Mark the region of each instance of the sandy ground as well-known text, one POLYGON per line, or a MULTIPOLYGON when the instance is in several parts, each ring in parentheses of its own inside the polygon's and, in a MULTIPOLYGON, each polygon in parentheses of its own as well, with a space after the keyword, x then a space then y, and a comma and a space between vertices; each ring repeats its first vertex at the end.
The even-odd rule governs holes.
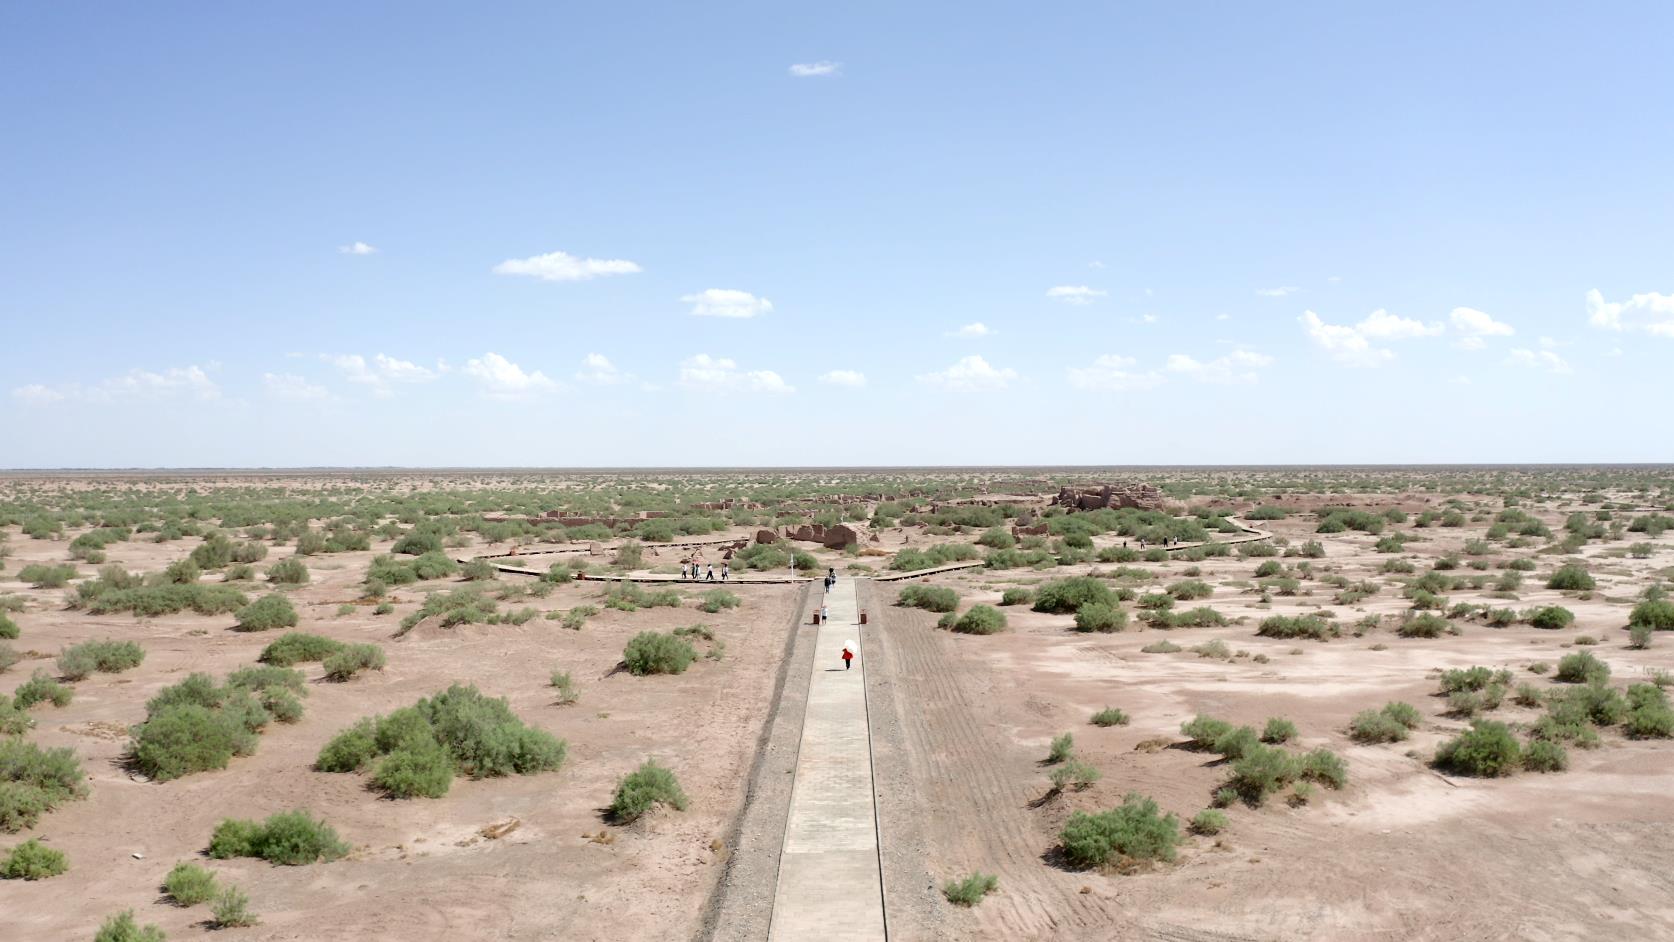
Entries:
MULTIPOLYGON (((1223 628, 1084 635, 1066 630, 1070 619, 1008 608, 1009 632, 971 638, 934 630, 935 615, 889 605, 899 587, 873 586, 883 629, 868 666, 876 685, 893 691, 893 714, 874 723, 880 767, 890 917, 895 937, 979 939, 1139 938, 1188 942, 1240 939, 1644 939, 1673 937, 1674 750, 1667 741, 1632 741, 1611 730, 1597 751, 1572 750, 1569 772, 1487 781, 1443 778, 1425 764, 1435 745, 1467 723, 1445 715, 1434 669, 1481 664, 1508 668, 1544 689, 1556 685, 1525 670, 1537 659, 1554 663, 1582 633, 1605 639, 1592 649, 1626 682, 1674 665, 1674 647, 1627 650, 1624 626, 1630 595, 1674 555, 1666 538, 1652 561, 1596 560, 1594 574, 1610 573, 1589 602, 1530 587, 1513 607, 1559 601, 1577 612, 1577 626, 1562 632, 1465 624, 1462 635, 1434 640, 1401 639, 1386 631, 1324 643, 1256 638, 1255 622, 1271 612, 1300 612, 1330 601, 1331 589, 1266 605, 1228 583, 1251 579, 1257 560, 1198 563, 1217 594, 1204 603, 1249 622, 1223 628), (1227 773, 1218 757, 1180 749, 1179 724, 1200 711, 1259 728, 1269 715, 1295 721, 1301 747, 1328 746, 1348 759, 1351 784, 1341 792, 1322 791, 1308 807, 1229 808, 1231 827, 1216 837, 1190 837, 1177 863, 1128 877, 1071 871, 1054 861, 1056 834, 1071 811, 1111 808, 1130 790, 1150 796, 1184 820, 1203 808, 1227 773), (1406 744, 1363 746, 1349 741, 1344 728, 1352 714, 1394 698, 1418 705, 1427 721, 1406 744), (1067 730, 1075 736, 1077 755, 1104 773, 1094 787, 1047 801, 1044 759, 1050 738, 1067 730), (1000 875, 1000 891, 971 911, 945 905, 934 888, 973 869, 1000 875), (1250 656, 1225 661, 1196 656, 1188 648, 1215 637, 1250 656), (1129 712, 1131 725, 1102 729, 1088 724, 1089 714, 1109 704, 1129 712), (1164 637, 1189 650, 1145 655, 1139 648, 1164 637)), ((1365 536, 1326 537, 1329 557, 1314 563, 1359 578, 1383 562, 1365 536)), ((1003 584, 1036 581, 1034 574, 978 574, 941 579, 972 601, 996 601, 1003 584)), ((1369 612, 1400 610, 1405 602, 1388 589, 1358 606, 1369 612)), ((1474 533, 1458 533, 1411 547, 1438 556, 1474 533)), ((1539 714, 1508 703, 1492 717, 1516 722, 1539 714)), ((1170 582, 1191 563, 1142 564, 1170 582)), ((1313 524, 1289 520, 1273 527, 1304 539, 1313 524)))
MULTIPOLYGON (((137 639, 147 650, 145 664, 121 675, 96 675, 75 685, 75 701, 65 709, 37 706, 34 742, 76 748, 89 775, 90 798, 61 806, 30 832, 69 854, 71 870, 49 882, 0 882, 0 939, 86 939, 105 916, 129 907, 176 938, 199 937, 207 908, 179 909, 161 901, 157 884, 177 860, 197 858, 218 821, 301 807, 325 818, 355 850, 346 860, 282 868, 251 859, 207 862, 213 871, 247 890, 262 924, 215 935, 243 939, 660 939, 692 936, 729 852, 724 841, 737 815, 782 656, 798 587, 770 586, 744 588, 741 608, 713 615, 685 607, 601 612, 578 633, 541 617, 522 625, 475 625, 446 630, 424 626, 392 641, 399 620, 434 583, 397 590, 397 612, 374 617, 368 604, 340 617, 337 606, 354 600, 372 552, 310 557, 311 583, 293 592, 305 631, 385 645, 389 668, 340 685, 322 681, 319 664, 301 665, 311 680, 304 718, 296 725, 269 727, 254 757, 234 759, 229 768, 158 785, 134 780, 121 765, 128 726, 143 719, 145 699, 194 670, 220 675, 249 664, 278 633, 234 633, 232 617, 174 616, 147 620, 64 611, 61 590, 32 590, 8 579, 3 588, 31 597, 15 647, 54 656, 64 646, 95 637, 137 639), (507 699, 518 716, 569 741, 569 758, 558 773, 479 781, 457 779, 448 795, 438 800, 380 801, 359 776, 319 773, 309 767, 322 744, 357 718, 405 706, 458 680, 507 699), (638 677, 614 670, 627 639, 640 630, 707 623, 727 645, 722 661, 701 660, 681 676, 638 677), (651 756, 675 770, 691 800, 685 813, 658 812, 631 827, 612 827, 601 819, 617 779, 651 756), (580 702, 558 707, 547 681, 554 668, 569 669, 580 685, 580 702), (482 838, 479 829, 515 818, 521 825, 497 841, 482 838), (615 839, 607 845, 583 837, 603 831, 615 839)), ((153 571, 188 552, 196 540, 114 544, 110 560, 153 571)), ((501 603, 547 611, 594 601, 602 587, 576 582, 547 597, 501 603)), ((63 560, 65 542, 16 539, 8 573, 33 559, 63 560)), ((0 676, 0 691, 9 692, 48 660, 26 660, 0 676)))

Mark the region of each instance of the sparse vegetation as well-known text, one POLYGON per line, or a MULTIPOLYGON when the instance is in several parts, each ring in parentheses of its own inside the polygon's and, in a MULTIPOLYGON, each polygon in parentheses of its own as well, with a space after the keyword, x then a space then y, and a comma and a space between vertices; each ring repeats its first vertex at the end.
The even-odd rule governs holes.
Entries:
POLYGON ((650 811, 657 804, 684 811, 688 800, 672 771, 651 760, 646 760, 638 769, 626 776, 619 782, 609 809, 612 819, 619 823, 631 823, 650 811))
POLYGON ((341 841, 332 827, 301 810, 274 814, 263 822, 225 818, 216 828, 206 851, 211 858, 256 857, 275 864, 294 866, 338 859, 348 852, 348 845, 341 841))
POLYGON ((987 895, 996 891, 998 887, 998 880, 997 876, 975 872, 961 879, 948 881, 943 887, 943 893, 948 902, 967 907, 975 906, 987 895))
POLYGON ((1117 808, 1098 813, 1074 812, 1062 830, 1061 841, 1066 857, 1073 865, 1084 868, 1107 867, 1123 868, 1151 861, 1173 861, 1180 838, 1178 819, 1172 814, 1163 814, 1153 799, 1130 793, 1117 808))

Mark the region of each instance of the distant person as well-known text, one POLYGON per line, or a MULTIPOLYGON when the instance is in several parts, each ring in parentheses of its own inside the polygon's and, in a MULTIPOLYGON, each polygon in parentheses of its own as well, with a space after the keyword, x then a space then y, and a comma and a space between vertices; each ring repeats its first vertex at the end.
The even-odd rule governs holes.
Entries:
POLYGON ((705 580, 711 582, 715 581, 715 575, 713 565, 711 564, 707 567, 705 580))
POLYGON ((853 653, 849 648, 845 646, 841 655, 845 665, 845 670, 849 670, 852 665, 853 653))
POLYGON ((837 580, 834 566, 828 569, 828 574, 829 584, 834 585, 837 580))
POLYGON ((725 582, 728 581, 730 573, 730 563, 724 563, 722 571, 721 581, 725 582))
POLYGON ((688 579, 688 565, 683 561, 682 563, 681 578, 683 581, 688 579))
POLYGON ((820 619, 822 624, 829 621, 829 614, 828 607, 822 603, 820 610, 820 619))

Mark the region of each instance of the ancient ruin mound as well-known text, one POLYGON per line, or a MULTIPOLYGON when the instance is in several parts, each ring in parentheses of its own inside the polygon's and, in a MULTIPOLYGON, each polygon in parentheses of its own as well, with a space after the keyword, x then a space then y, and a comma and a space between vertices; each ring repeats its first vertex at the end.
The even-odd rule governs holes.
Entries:
POLYGON ((1092 510, 1104 508, 1121 508, 1160 509, 1164 501, 1163 493, 1157 488, 1144 482, 1131 481, 1077 486, 1063 486, 1052 503, 1075 510, 1092 510))

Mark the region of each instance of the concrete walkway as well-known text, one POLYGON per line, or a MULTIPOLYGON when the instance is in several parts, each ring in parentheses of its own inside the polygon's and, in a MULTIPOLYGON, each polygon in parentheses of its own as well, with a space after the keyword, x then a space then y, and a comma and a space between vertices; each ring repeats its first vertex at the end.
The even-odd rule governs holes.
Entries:
POLYGON ((886 939, 865 686, 863 655, 858 652, 851 669, 844 671, 840 653, 846 640, 862 641, 854 580, 844 577, 827 596, 830 620, 819 628, 770 928, 770 940, 849 940, 879 942, 886 939))

